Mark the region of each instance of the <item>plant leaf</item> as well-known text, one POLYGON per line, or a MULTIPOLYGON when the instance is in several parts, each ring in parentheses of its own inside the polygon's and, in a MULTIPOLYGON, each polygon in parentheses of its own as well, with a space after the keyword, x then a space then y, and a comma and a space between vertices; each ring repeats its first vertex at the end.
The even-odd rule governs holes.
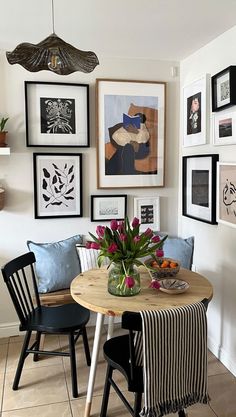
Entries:
POLYGON ((59 169, 56 164, 52 163, 52 165, 53 165, 55 169, 59 169))
POLYGON ((72 165, 69 170, 68 173, 68 175, 72 173, 74 168, 74 166, 72 165))
POLYGON ((47 188, 47 180, 46 182, 45 178, 43 178, 42 187, 45 191, 47 188))
POLYGON ((50 199, 50 197, 46 196, 48 195, 42 194, 43 198, 45 201, 49 201, 50 199))
POLYGON ((74 187, 71 188, 65 193, 66 195, 70 193, 74 190, 74 187))
POLYGON ((50 178, 50 174, 45 167, 44 169, 43 167, 43 171, 45 178, 50 178))
POLYGON ((58 176, 54 175, 52 180, 52 184, 55 184, 57 181, 57 177, 58 176))
POLYGON ((74 175, 73 173, 69 182, 70 184, 74 179, 74 175))

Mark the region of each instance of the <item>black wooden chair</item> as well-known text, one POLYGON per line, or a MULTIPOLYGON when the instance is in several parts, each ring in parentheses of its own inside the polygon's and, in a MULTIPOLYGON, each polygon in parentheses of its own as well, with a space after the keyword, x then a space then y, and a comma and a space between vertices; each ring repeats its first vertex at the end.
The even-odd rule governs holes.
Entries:
POLYGON ((76 303, 53 307, 41 306, 34 269, 35 257, 33 252, 29 252, 12 260, 2 267, 2 274, 9 291, 11 298, 20 321, 20 331, 26 331, 24 340, 13 384, 13 389, 17 391, 25 359, 29 353, 33 353, 33 360, 37 361, 40 355, 51 355, 66 356, 70 357, 72 385, 72 391, 73 397, 78 397, 77 377, 76 366, 75 344, 79 336, 82 334, 87 364, 89 367, 91 362, 86 329, 86 325, 90 316, 90 311, 76 303), (41 334, 64 334, 68 335, 69 341, 69 352, 51 351, 40 350, 40 340, 41 334), (36 341, 29 347, 31 335, 32 332, 36 332, 36 341))
MULTIPOLYGON (((106 341, 103 347, 105 360, 107 361, 107 371, 105 381, 100 417, 106 417, 110 391, 110 387, 112 386, 130 413, 134 417, 138 417, 141 410, 142 399, 142 395, 144 391, 143 376, 143 370, 142 366, 137 366, 134 343, 134 336, 135 332, 142 332, 142 321, 140 313, 124 312, 122 316, 122 328, 128 330, 130 333, 120 336, 114 337, 106 341), (134 393, 134 404, 132 407, 125 397, 116 383, 113 378, 113 370, 117 370, 122 373, 126 380, 128 391, 134 393)), ((187 415, 183 409, 177 413, 179 417, 184 417, 187 415)), ((208 300, 204 299, 202 302, 207 308, 208 300)))

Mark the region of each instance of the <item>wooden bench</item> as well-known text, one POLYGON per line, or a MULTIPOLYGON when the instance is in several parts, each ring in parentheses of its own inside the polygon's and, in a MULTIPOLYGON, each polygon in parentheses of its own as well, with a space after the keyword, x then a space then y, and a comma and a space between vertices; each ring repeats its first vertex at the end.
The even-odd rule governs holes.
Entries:
POLYGON ((39 294, 40 298, 41 304, 45 306, 54 306, 68 304, 73 302, 74 303, 75 302, 70 293, 70 288, 62 290, 60 290, 49 293, 43 293, 39 294))

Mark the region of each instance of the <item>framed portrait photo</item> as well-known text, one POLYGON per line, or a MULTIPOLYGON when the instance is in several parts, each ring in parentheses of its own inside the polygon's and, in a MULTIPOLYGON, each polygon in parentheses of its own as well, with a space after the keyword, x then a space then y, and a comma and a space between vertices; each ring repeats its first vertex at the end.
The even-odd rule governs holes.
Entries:
POLYGON ((34 185, 34 196, 35 218, 49 218, 72 217, 82 217, 82 154, 63 153, 33 153, 34 185))
POLYGON ((207 154, 203 155, 199 155, 183 156, 183 184, 182 199, 183 197, 182 206, 183 208, 182 215, 211 224, 217 224, 216 219, 216 169, 219 156, 218 154, 207 154))
POLYGON ((145 197, 143 198, 134 198, 134 217, 137 217, 140 221, 140 230, 143 231, 147 229, 148 228, 150 228, 155 231, 159 231, 160 229, 160 198, 158 197, 145 197))
POLYGON ((124 220, 127 213, 127 195, 91 195, 91 221, 103 221, 120 220, 124 220))
POLYGON ((236 228, 236 163, 228 163, 218 162, 217 179, 217 222, 225 224, 236 228))
POLYGON ((188 85, 184 87, 183 92, 183 147, 195 146, 199 145, 206 144, 207 138, 207 116, 209 101, 209 76, 207 73, 205 76, 188 85))
POLYGON ((158 187, 164 186, 164 160, 165 138, 165 94, 166 86, 164 82, 155 82, 120 80, 96 79, 97 112, 97 170, 98 188, 158 187))
POLYGON ((44 82, 25 81, 25 101, 26 123, 26 143, 28 147, 89 147, 89 86, 81 84, 44 82))
POLYGON ((212 77, 212 111, 214 112, 222 110, 228 107, 236 104, 236 66, 230 66, 228 67, 212 77))
POLYGON ((213 121, 214 121, 213 128, 214 133, 213 136, 213 144, 218 146, 219 145, 229 145, 236 144, 236 111, 221 111, 223 112, 218 112, 214 114, 213 121))

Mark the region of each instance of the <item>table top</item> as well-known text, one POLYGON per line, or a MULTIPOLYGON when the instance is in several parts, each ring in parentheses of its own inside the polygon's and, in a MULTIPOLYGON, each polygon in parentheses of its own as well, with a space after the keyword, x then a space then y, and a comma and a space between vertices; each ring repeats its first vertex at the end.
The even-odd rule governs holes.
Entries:
POLYGON ((167 309, 186 305, 203 300, 204 298, 211 299, 213 295, 213 288, 211 284, 206 278, 199 274, 185 269, 181 269, 176 277, 181 280, 188 282, 189 286, 188 290, 184 293, 174 295, 161 292, 162 291, 149 288, 150 282, 150 277, 147 271, 141 267, 141 289, 140 293, 134 296, 126 297, 115 296, 110 294, 107 289, 108 276, 108 272, 106 268, 97 268, 82 273, 75 278, 71 284, 71 295, 75 301, 92 311, 112 316, 122 315, 124 311, 129 311, 138 312, 141 310, 156 310, 167 309))

